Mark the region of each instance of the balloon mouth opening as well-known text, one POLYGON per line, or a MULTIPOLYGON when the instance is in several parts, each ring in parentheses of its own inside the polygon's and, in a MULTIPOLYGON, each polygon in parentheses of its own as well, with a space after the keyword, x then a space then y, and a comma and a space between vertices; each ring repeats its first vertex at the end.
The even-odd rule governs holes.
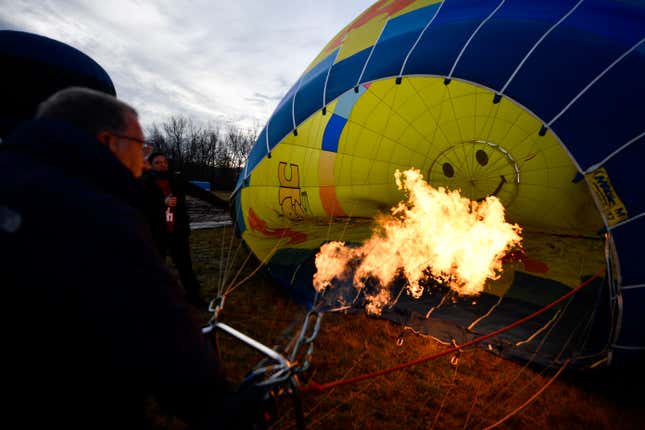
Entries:
MULTIPOLYGON (((579 174, 575 162, 553 130, 541 136, 543 121, 510 97, 496 98, 493 90, 454 78, 447 87, 438 76, 407 76, 397 85, 394 78, 380 80, 361 85, 358 94, 351 88, 320 111, 299 124, 297 137, 292 132, 272 149, 272 157, 264 159, 258 168, 259 176, 276 189, 277 209, 264 211, 258 206, 243 208, 250 236, 248 242, 264 261, 277 253, 297 265, 311 257, 311 251, 298 254, 297 249, 315 249, 327 242, 366 243, 370 237, 370 222, 405 198, 396 187, 394 171, 416 167, 432 187, 457 192, 477 205, 495 197, 504 209, 508 223, 520 225, 523 232, 522 248, 509 248, 503 257, 499 278, 486 283, 485 292, 502 297, 511 290, 517 273, 523 273, 565 288, 575 287, 584 273, 595 273, 605 262, 604 221, 586 181, 573 181, 579 174), (312 147, 303 152, 302 145, 312 147)), ((259 201, 269 201, 264 187, 243 188, 243 194, 259 193, 259 201)))

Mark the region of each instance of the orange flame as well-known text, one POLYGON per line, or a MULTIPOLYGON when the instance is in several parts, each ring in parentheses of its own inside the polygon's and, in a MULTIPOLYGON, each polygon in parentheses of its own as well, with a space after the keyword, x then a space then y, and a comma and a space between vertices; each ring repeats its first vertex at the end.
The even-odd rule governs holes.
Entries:
POLYGON ((364 289, 367 278, 376 279, 383 288, 375 294, 367 297, 366 311, 378 314, 390 300, 388 286, 400 272, 407 278, 407 293, 418 299, 424 291, 421 282, 429 276, 448 286, 460 295, 474 295, 481 292, 487 279, 497 279, 502 269, 502 259, 508 250, 521 244, 521 229, 518 225, 505 222, 504 208, 498 198, 490 196, 479 203, 460 196, 459 191, 450 191, 440 187, 436 189, 427 184, 418 170, 412 168, 402 173, 397 170, 395 176, 397 186, 409 195, 407 202, 401 202, 387 214, 378 216, 372 236, 361 247, 351 247, 342 242, 330 242, 322 246, 315 260, 317 271, 314 276, 314 286, 319 293, 333 285, 334 279, 341 280, 347 279, 353 271, 353 284, 358 289, 364 289))

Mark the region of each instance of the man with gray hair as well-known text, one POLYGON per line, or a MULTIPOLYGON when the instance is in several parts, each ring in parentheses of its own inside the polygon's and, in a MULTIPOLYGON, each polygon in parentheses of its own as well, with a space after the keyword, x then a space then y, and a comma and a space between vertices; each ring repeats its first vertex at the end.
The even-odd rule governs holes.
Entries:
POLYGON ((138 208, 142 198, 136 177, 140 176, 146 144, 134 109, 110 96, 87 89, 73 88, 58 92, 40 105, 36 119, 20 126, 0 147, 0 277, 5 307, 2 312, 3 365, 2 382, 5 395, 3 418, 21 428, 142 428, 144 421, 144 403, 154 397, 163 410, 177 416, 194 428, 243 428, 246 422, 239 414, 240 404, 233 401, 210 342, 205 342, 177 283, 154 248, 149 230, 138 208))
POLYGON ((53 95, 39 106, 36 117, 63 121, 91 133, 100 142, 106 146, 117 158, 136 178, 141 176, 144 157, 150 153, 151 147, 145 141, 138 119, 138 114, 134 109, 125 103, 107 94, 84 88, 69 88, 53 95))

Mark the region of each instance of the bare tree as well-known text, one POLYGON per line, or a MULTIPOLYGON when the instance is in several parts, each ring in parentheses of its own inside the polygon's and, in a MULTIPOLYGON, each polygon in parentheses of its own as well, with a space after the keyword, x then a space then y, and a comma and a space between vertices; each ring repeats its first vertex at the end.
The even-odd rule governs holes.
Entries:
POLYGON ((167 152, 168 146, 165 135, 159 128, 156 123, 152 125, 152 126, 146 129, 146 139, 149 144, 157 151, 163 152, 167 152))
POLYGON ((184 162, 184 147, 187 143, 187 133, 189 120, 185 117, 177 116, 173 116, 166 122, 161 125, 164 132, 168 146, 165 151, 168 156, 173 159, 176 164, 176 167, 181 167, 184 162))
POLYGON ((251 130, 244 130, 234 127, 229 127, 227 131, 226 138, 228 156, 227 161, 228 165, 225 167, 236 168, 241 168, 245 161, 252 147, 255 142, 257 133, 256 133, 251 130))
POLYGON ((173 168, 183 170, 190 170, 190 175, 214 182, 216 175, 221 181, 222 177, 228 178, 225 182, 229 182, 235 178, 241 169, 256 139, 257 132, 252 129, 243 129, 230 124, 223 132, 219 125, 201 125, 190 118, 182 116, 174 116, 159 125, 154 123, 147 131, 148 140, 156 150, 165 153, 173 162, 173 168))

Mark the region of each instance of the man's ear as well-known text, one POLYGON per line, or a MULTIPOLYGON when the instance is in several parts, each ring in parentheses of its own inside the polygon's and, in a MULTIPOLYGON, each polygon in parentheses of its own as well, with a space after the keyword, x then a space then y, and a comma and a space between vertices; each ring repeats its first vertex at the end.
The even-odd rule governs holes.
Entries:
POLYGON ((111 133, 107 131, 99 131, 96 136, 97 140, 108 147, 113 153, 116 149, 116 145, 117 141, 111 133))

